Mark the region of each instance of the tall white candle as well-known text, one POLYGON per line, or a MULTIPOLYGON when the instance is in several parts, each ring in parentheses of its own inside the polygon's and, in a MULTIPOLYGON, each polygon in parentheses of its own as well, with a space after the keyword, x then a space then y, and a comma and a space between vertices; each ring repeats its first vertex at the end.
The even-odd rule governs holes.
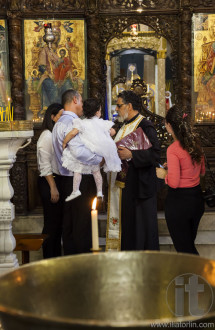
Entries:
POLYGON ((97 198, 94 198, 92 206, 91 214, 92 230, 92 249, 95 250, 99 250, 99 245, 98 228, 98 211, 96 209, 97 198))

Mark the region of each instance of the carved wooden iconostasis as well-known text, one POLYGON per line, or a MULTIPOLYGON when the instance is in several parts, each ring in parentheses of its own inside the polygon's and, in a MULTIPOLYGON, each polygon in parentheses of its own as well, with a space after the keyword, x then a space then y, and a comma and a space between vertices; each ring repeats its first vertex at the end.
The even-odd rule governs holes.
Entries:
MULTIPOLYGON (((66 49, 58 56, 71 57, 76 63, 71 69, 71 75, 76 68, 79 75, 79 81, 78 88, 85 90, 84 97, 100 97, 104 102, 106 91, 106 81, 108 69, 107 46, 115 38, 121 39, 126 29, 135 24, 148 26, 158 39, 163 37, 169 45, 171 56, 172 84, 174 92, 174 102, 180 104, 182 111, 189 113, 195 118, 195 109, 200 110, 199 103, 201 99, 201 86, 197 88, 193 78, 193 67, 205 67, 200 57, 196 65, 192 59, 194 41, 199 42, 201 30, 194 34, 193 27, 194 15, 201 14, 210 15, 215 13, 214 0, 160 0, 142 0, 141 11, 138 0, 10 0, 6 1, 0 0, 0 19, 5 20, 8 32, 9 58, 9 68, 11 88, 11 96, 14 108, 14 120, 20 120, 27 119, 32 110, 36 110, 40 108, 42 113, 47 106, 41 94, 42 84, 40 80, 42 73, 32 58, 39 55, 42 31, 32 33, 32 39, 30 32, 31 45, 26 45, 25 28, 28 21, 31 25, 29 30, 39 30, 41 21, 53 21, 61 23, 60 27, 63 37, 57 47, 66 49), (67 39, 71 34, 65 30, 65 26, 72 28, 74 27, 64 22, 74 23, 79 20, 85 23, 86 31, 84 43, 86 47, 86 58, 81 57, 75 60, 75 54, 69 54, 68 42, 72 42, 75 46, 80 48, 78 37, 74 41, 67 39), (86 72, 82 65, 86 59, 86 72), (39 97, 35 98, 38 92, 39 97)), ((13 200, 16 207, 16 212, 22 214, 35 210, 40 203, 37 192, 37 182, 36 144, 40 131, 41 124, 35 121, 34 136, 31 145, 19 153, 15 164, 11 172, 11 181, 15 191, 13 200)), ((202 143, 213 169, 215 166, 215 128, 214 121, 201 121, 195 124, 201 136, 202 143)), ((204 49, 212 39, 204 39, 203 30, 200 48, 204 49)), ((161 121, 157 116, 152 117, 156 126, 161 128, 161 121)), ((161 132, 161 143, 164 147, 163 152, 164 158, 166 145, 161 132)), ((41 112, 37 111, 36 116, 40 118, 41 112)), ((214 100, 208 100, 210 106, 214 100)), ((159 56, 155 59, 159 61, 159 56)))

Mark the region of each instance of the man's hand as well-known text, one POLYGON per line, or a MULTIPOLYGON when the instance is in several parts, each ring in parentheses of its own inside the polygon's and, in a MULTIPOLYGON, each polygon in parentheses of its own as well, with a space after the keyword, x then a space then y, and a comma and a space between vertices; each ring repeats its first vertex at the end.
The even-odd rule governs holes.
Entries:
POLYGON ((58 190, 56 186, 52 186, 54 187, 51 187, 50 191, 51 195, 51 202, 53 203, 57 203, 59 199, 59 194, 58 190))
POLYGON ((118 150, 118 154, 120 159, 123 160, 130 159, 132 158, 132 154, 130 150, 124 147, 119 147, 118 150))
POLYGON ((112 128, 110 128, 110 133, 111 137, 115 135, 116 134, 116 130, 112 128))

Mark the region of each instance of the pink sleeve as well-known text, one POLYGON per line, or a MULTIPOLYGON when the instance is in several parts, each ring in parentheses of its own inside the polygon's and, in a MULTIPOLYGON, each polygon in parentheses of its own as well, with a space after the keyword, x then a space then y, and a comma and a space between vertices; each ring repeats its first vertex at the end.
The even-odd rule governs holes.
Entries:
POLYGON ((180 179, 180 164, 179 159, 175 153, 173 152, 175 151, 169 151, 167 148, 167 159, 168 173, 165 178, 165 182, 172 188, 176 188, 179 187, 180 179))
POLYGON ((201 166, 200 174, 204 176, 205 174, 205 162, 204 157, 202 157, 201 166))

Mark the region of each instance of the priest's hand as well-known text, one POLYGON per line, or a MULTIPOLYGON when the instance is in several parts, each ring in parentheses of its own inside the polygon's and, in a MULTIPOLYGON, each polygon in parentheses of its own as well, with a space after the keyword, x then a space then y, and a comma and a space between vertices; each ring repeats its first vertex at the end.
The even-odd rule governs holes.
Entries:
POLYGON ((132 158, 132 154, 130 150, 124 147, 119 147, 118 150, 118 154, 120 159, 123 160, 130 159, 132 158))

